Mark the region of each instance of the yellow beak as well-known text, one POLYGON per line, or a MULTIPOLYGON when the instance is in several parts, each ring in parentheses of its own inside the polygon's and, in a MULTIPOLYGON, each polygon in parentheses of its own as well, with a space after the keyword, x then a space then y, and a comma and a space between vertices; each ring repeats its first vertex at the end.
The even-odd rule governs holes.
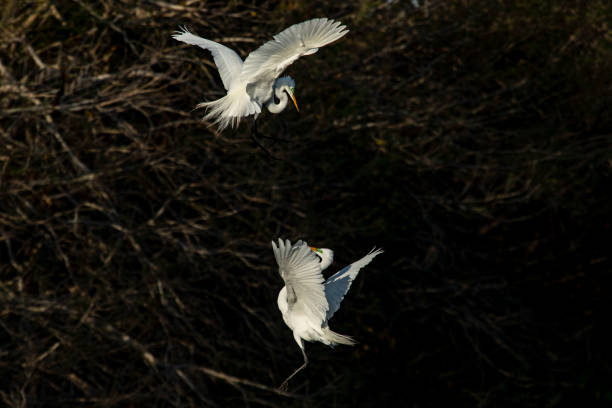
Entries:
POLYGON ((292 100, 295 106, 297 111, 299 112, 300 111, 295 97, 292 92, 288 92, 288 93, 292 100))

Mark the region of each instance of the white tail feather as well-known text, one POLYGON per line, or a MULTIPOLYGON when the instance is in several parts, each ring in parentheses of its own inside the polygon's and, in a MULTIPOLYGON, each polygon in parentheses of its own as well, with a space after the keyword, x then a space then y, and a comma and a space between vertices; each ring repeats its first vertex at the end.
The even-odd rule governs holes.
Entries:
POLYGON ((352 338, 348 336, 339 334, 333 331, 327 327, 322 328, 324 339, 328 341, 330 345, 340 344, 349 345, 355 345, 357 342, 352 338))
POLYGON ((199 103, 195 108, 206 108, 207 113, 203 118, 203 120, 212 122, 218 126, 219 132, 229 126, 236 127, 238 126, 242 117, 261 113, 261 107, 257 102, 253 101, 243 88, 236 88, 230 90, 225 96, 214 101, 199 103))

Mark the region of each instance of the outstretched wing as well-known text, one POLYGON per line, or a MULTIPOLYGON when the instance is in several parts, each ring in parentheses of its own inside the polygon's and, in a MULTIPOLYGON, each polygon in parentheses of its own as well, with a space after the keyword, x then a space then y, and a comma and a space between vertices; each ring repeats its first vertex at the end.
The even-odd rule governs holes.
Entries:
POLYGON ((239 77, 242 68, 243 62, 239 55, 229 48, 213 41, 202 38, 193 34, 185 27, 181 27, 181 30, 176 32, 172 37, 177 40, 209 50, 212 54, 216 65, 220 74, 223 83, 226 90, 229 90, 233 81, 239 77))
POLYGON ((250 83, 262 80, 272 81, 282 73, 286 67, 302 56, 315 53, 319 48, 339 39, 349 31, 339 22, 325 18, 317 18, 293 25, 276 35, 273 40, 267 42, 253 52, 246 58, 242 67, 241 77, 244 82, 250 83))
POLYGON ((283 242, 279 237, 278 246, 272 241, 273 251, 278 264, 280 274, 284 281, 287 288, 287 294, 289 309, 298 308, 314 321, 324 322, 328 306, 323 287, 324 280, 319 265, 319 259, 304 241, 299 241, 292 246, 289 240, 283 242))
POLYGON ((325 294, 329 307, 326 315, 326 319, 329 320, 339 308, 342 301, 349 289, 359 270, 367 265, 378 255, 384 252, 381 248, 377 250, 373 249, 372 251, 359 260, 345 267, 341 270, 327 279, 325 282, 324 287, 325 294))

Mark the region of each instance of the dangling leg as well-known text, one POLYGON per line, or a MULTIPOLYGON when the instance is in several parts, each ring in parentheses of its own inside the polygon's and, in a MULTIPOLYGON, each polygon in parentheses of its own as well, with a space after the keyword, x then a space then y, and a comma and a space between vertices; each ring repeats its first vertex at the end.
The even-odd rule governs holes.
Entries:
POLYGON ((287 390, 288 386, 288 381, 293 377, 300 371, 306 367, 308 363, 308 359, 304 349, 304 344, 303 340, 299 339, 301 340, 298 342, 298 346, 299 345, 303 355, 304 361, 303 365, 301 366, 292 373, 279 387, 280 390, 285 391, 287 390))
POLYGON ((258 131, 256 123, 257 123, 255 118, 251 131, 251 135, 255 134, 258 138, 263 139, 267 139, 279 142, 291 143, 293 141, 292 140, 276 137, 266 135, 258 131))
POLYGON ((257 123, 256 118, 253 122, 251 129, 250 136, 254 143, 260 148, 270 157, 276 160, 281 160, 276 157, 270 153, 268 149, 262 145, 258 139, 258 135, 260 137, 267 137, 264 135, 262 135, 258 132, 257 127, 257 123))

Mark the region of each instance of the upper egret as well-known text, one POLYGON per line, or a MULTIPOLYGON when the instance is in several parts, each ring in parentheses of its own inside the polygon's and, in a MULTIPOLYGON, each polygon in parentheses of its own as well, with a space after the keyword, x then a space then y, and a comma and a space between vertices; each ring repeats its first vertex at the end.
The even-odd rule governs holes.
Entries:
POLYGON ((384 252, 382 249, 374 249, 361 259, 345 267, 325 281, 321 272, 330 265, 333 260, 333 251, 329 249, 310 247, 303 241, 299 241, 293 245, 289 240, 284 241, 278 238, 278 247, 273 240, 272 245, 275 257, 279 267, 279 272, 285 283, 278 296, 277 302, 285 323, 293 332, 294 338, 301 350, 305 362, 281 384, 280 388, 285 388, 289 380, 309 363, 304 348, 304 341, 318 341, 331 346, 338 344, 355 345, 353 338, 333 332, 329 327, 328 321, 339 308, 340 304, 360 269, 370 263, 374 257, 384 252))
POLYGON ((174 39, 209 50, 212 54, 227 93, 224 97, 210 102, 201 102, 197 107, 205 107, 208 111, 203 120, 212 120, 218 126, 220 132, 229 125, 236 127, 244 116, 255 115, 256 120, 264 104, 271 113, 278 113, 284 110, 290 97, 299 112, 299 109, 294 95, 295 83, 291 76, 277 78, 286 68, 301 56, 313 54, 320 48, 344 36, 349 31, 341 23, 325 18, 316 18, 289 27, 248 55, 244 63, 238 54, 229 48, 213 41, 202 38, 191 33, 184 27, 173 35, 174 39), (275 102, 275 96, 279 102, 275 102))

